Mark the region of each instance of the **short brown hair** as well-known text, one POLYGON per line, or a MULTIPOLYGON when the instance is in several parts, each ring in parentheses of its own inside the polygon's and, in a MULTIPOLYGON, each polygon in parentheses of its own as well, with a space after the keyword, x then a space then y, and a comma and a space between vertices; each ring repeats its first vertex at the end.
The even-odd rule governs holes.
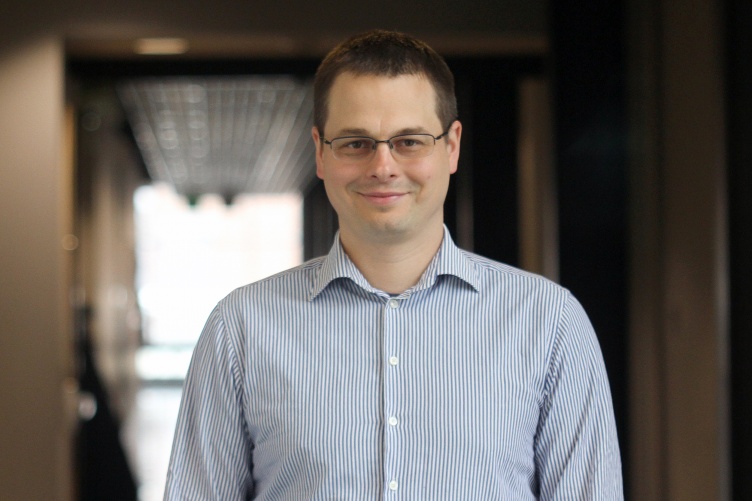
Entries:
POLYGON ((444 59, 425 43, 410 36, 399 32, 380 30, 372 30, 348 39, 330 51, 319 66, 314 79, 314 123, 322 135, 327 118, 329 93, 337 75, 348 72, 358 76, 367 75, 394 77, 402 75, 425 75, 431 83, 436 94, 436 113, 443 126, 448 126, 457 116, 457 106, 454 88, 454 78, 444 59))

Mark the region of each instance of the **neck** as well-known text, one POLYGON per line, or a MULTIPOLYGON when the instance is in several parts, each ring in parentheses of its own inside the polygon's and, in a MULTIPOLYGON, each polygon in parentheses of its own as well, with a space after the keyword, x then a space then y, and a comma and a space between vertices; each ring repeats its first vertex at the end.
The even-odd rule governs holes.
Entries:
POLYGON ((443 225, 432 231, 426 232, 419 238, 389 241, 368 241, 360 239, 344 231, 340 230, 340 239, 344 249, 352 261, 372 286, 390 294, 399 294, 416 284, 440 247, 443 239, 443 225))

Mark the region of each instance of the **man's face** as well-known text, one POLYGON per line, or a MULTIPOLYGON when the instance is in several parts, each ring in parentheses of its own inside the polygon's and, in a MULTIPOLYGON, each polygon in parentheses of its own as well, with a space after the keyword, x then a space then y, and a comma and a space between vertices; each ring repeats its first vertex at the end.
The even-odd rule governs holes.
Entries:
POLYGON ((372 158, 356 163, 334 158, 331 148, 320 141, 322 135, 328 140, 343 136, 368 136, 382 141, 398 134, 425 133, 437 136, 443 133, 448 125, 440 123, 436 111, 435 91, 428 79, 417 75, 404 75, 392 78, 380 76, 357 76, 344 72, 336 78, 329 94, 328 118, 323 132, 314 127, 312 134, 316 147, 317 176, 324 181, 328 197, 338 215, 343 238, 356 238, 362 241, 383 242, 406 241, 438 230, 443 223, 443 206, 450 178, 457 168, 461 130, 461 123, 454 122, 447 136, 437 141, 431 155, 421 158, 396 160, 387 145, 380 142, 372 158))

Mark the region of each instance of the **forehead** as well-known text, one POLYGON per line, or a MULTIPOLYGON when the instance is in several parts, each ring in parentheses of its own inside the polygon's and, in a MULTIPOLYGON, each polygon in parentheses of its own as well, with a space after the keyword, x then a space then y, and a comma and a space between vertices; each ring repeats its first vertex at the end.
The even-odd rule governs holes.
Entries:
POLYGON ((393 77, 372 75, 357 75, 350 73, 342 73, 334 81, 329 94, 328 107, 327 130, 363 129, 375 132, 384 132, 396 127, 416 127, 433 128, 439 125, 437 110, 436 92, 430 81, 423 74, 401 75, 393 77))

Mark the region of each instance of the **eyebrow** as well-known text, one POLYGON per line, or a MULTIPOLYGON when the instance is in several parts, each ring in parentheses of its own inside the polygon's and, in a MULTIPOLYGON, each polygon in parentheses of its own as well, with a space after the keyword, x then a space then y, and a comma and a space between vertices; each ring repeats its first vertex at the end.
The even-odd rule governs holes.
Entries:
MULTIPOLYGON (((366 129, 358 128, 348 128, 338 131, 334 137, 343 137, 354 136, 373 137, 366 129)), ((425 134, 430 133, 423 127, 417 126, 419 127, 407 127, 397 131, 388 137, 391 137, 408 134, 425 134)))

